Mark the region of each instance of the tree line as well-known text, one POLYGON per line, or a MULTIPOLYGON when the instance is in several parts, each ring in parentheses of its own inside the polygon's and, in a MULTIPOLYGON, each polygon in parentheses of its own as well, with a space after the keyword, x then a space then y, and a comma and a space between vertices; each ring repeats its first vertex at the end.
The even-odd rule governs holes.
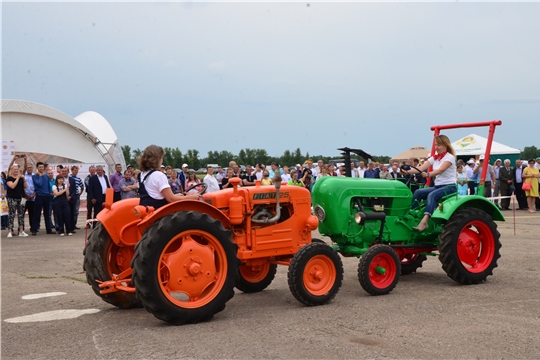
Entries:
MULTIPOLYGON (((207 164, 216 164, 226 168, 231 160, 242 165, 254 165, 258 163, 263 163, 268 165, 275 161, 282 166, 292 166, 298 163, 303 164, 306 160, 311 158, 315 162, 321 158, 326 164, 329 160, 339 158, 338 156, 311 155, 307 151, 304 155, 298 147, 295 151, 285 150, 281 156, 277 157, 269 155, 265 149, 242 149, 237 155, 225 150, 221 151, 209 151, 206 157, 202 157, 198 150, 190 149, 184 153, 177 148, 172 148, 166 147, 163 164, 172 166, 174 168, 181 168, 182 164, 186 163, 191 168, 196 170, 207 166, 207 164)), ((132 150, 129 145, 124 145, 122 149, 126 163, 138 168, 136 159, 143 151, 139 149, 132 150)), ((520 153, 520 158, 526 160, 540 156, 540 150, 534 146, 528 146, 520 153)), ((388 163, 391 158, 390 156, 373 156, 374 161, 388 163)), ((351 159, 366 160, 355 155, 351 154, 351 159)))
MULTIPOLYGON (((295 151, 285 150, 281 156, 277 157, 269 155, 265 149, 241 149, 237 155, 225 150, 221 151, 209 151, 206 157, 202 157, 198 150, 190 149, 184 153, 177 148, 173 148, 165 147, 163 164, 172 166, 174 168, 181 168, 182 164, 186 163, 191 168, 196 170, 207 166, 207 164, 216 164, 226 168, 231 160, 242 165, 254 165, 258 163, 262 163, 268 165, 275 161, 281 166, 293 166, 296 164, 303 164, 307 159, 311 159, 315 162, 321 158, 326 164, 329 160, 339 158, 339 156, 311 155, 307 151, 304 155, 298 147, 295 151)), ((124 145, 122 149, 126 164, 130 164, 138 168, 136 160, 143 150, 138 149, 132 150, 129 145, 124 145)), ((373 156, 374 161, 387 162, 390 160, 390 156, 373 156)), ((360 157, 351 155, 352 159, 365 160, 360 157)))

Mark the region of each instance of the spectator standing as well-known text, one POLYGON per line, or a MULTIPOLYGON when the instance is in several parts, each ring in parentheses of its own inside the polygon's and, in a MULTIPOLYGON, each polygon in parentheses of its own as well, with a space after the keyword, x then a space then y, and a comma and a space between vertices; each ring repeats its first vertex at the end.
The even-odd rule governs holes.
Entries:
POLYGON ((36 194, 32 176, 33 174, 33 165, 26 162, 26 156, 24 159, 24 164, 25 172, 24 176, 27 184, 28 185, 25 189, 26 202, 25 209, 28 213, 29 226, 32 228, 32 224, 34 220, 34 216, 35 202, 36 194))
POLYGON ((225 176, 225 175, 221 166, 218 166, 217 168, 216 179, 219 185, 221 182, 221 181, 225 176))
POLYGON ((184 163, 182 166, 181 170, 182 170, 178 175, 178 177, 183 185, 185 185, 188 174, 189 169, 188 164, 184 163))
POLYGON ((273 181, 268 170, 264 170, 263 173, 263 177, 261 181, 261 185, 272 185, 273 183, 273 181))
POLYGON ((375 164, 372 162, 370 162, 369 164, 368 162, 368 166, 367 170, 364 171, 364 178, 378 178, 378 173, 375 169, 375 164))
POLYGON ((259 163, 260 164, 256 164, 255 173, 256 178, 257 180, 261 180, 263 175, 263 165, 259 163))
POLYGON ((51 227, 55 229, 58 233, 58 226, 57 222, 56 213, 52 210, 54 210, 54 196, 52 187, 55 185, 56 181, 53 169, 51 168, 47 170, 47 174, 49 182, 49 190, 50 194, 49 201, 49 215, 48 215, 51 223, 51 227))
POLYGON ((464 196, 468 194, 468 179, 466 174, 463 170, 463 166, 458 164, 457 169, 457 173, 456 177, 458 193, 459 196, 464 196))
POLYGON ((129 170, 125 170, 124 173, 122 180, 120 180, 119 186, 121 190, 121 200, 133 198, 136 198, 137 196, 136 190, 138 189, 138 185, 135 180, 135 179, 132 178, 132 172, 129 170))
MULTIPOLYGON (((495 174, 491 165, 488 162, 487 166, 487 170, 484 185, 484 191, 483 196, 490 199, 492 192, 492 188, 493 190, 496 184, 491 180, 495 178, 495 174)), ((481 176, 484 163, 484 155, 480 155, 479 160, 479 165, 473 170, 473 174, 477 175, 478 182, 481 176)))
POLYGON ((288 166, 283 166, 282 182, 284 182, 289 183, 287 182, 292 179, 291 178, 290 172, 288 166))
POLYGON ((8 232, 7 238, 11 238, 13 235, 14 223, 15 215, 17 215, 19 230, 19 237, 25 237, 29 236, 24 231, 24 223, 25 207, 23 199, 27 198, 25 190, 28 186, 26 179, 19 169, 19 165, 14 163, 15 161, 15 157, 8 168, 8 176, 6 179, 7 189, 6 193, 8 201, 8 222, 7 226, 8 232))
POLYGON ((77 176, 79 170, 78 166, 72 166, 71 170, 71 174, 69 176, 69 181, 70 189, 68 198, 69 202, 71 217, 70 223, 72 227, 71 232, 74 233, 76 229, 80 229, 75 225, 77 225, 79 213, 80 203, 80 197, 84 189, 84 184, 82 180, 77 176))
POLYGON ((96 174, 90 178, 89 182, 88 191, 87 190, 88 196, 87 201, 91 202, 94 206, 94 212, 96 217, 102 209, 104 204, 105 200, 106 189, 111 187, 109 180, 107 176, 104 172, 103 166, 99 165, 96 168, 96 174))
POLYGON ((169 180, 169 185, 173 194, 177 194, 182 193, 183 195, 184 189, 183 185, 180 180, 177 176, 177 172, 173 170, 171 173, 171 176, 169 180))
MULTIPOLYGON (((207 188, 206 192, 213 192, 218 191, 220 190, 217 179, 213 176, 214 170, 212 166, 207 166, 207 173, 204 178, 203 181, 207 186, 207 188)), ((251 169, 251 166, 248 167, 251 169)))
POLYGON ((495 197, 494 202, 500 209, 499 203, 499 199, 498 199, 500 192, 500 168, 502 167, 502 163, 501 159, 497 159, 494 164, 493 169, 495 176, 495 185, 493 195, 495 197))
POLYGON ((527 200, 524 192, 522 188, 523 180, 522 174, 523 174, 524 167, 521 160, 516 160, 516 165, 514 169, 514 181, 515 193, 519 208, 519 210, 527 210, 527 200))
POLYGON ((500 190, 502 198, 501 201, 501 210, 509 210, 510 198, 514 181, 514 173, 513 169, 510 165, 510 160, 505 158, 504 162, 504 166, 499 170, 500 190))
POLYGON ((539 170, 535 166, 535 160, 531 158, 528 162, 528 167, 525 168, 522 175, 523 179, 523 184, 531 185, 529 189, 525 191, 528 206, 528 210, 531 214, 535 212, 535 202, 539 195, 539 184, 538 179, 540 179, 540 174, 539 170))
POLYGON ((478 175, 474 173, 474 170, 476 166, 476 164, 475 160, 471 159, 470 158, 467 162, 467 167, 465 170, 468 181, 469 195, 475 195, 476 193, 476 188, 477 184, 476 181, 478 177, 478 175))
POLYGON ((279 167, 279 164, 276 162, 272 162, 271 165, 271 170, 269 172, 269 177, 273 179, 275 175, 275 172, 279 171, 280 175, 284 173, 283 172, 279 167))
MULTIPOLYGON (((92 164, 89 168, 89 175, 85 178, 84 183, 87 194, 87 215, 86 220, 93 219, 97 214, 95 211, 95 204, 92 202, 88 193, 89 189, 89 182, 91 177, 96 175, 96 167, 92 164)), ((87 225, 88 229, 89 225, 87 225)))
POLYGON ((382 179, 388 179, 389 174, 388 167, 386 165, 382 164, 382 168, 380 172, 379 173, 379 178, 382 179))
MULTIPOLYGON (((536 159, 535 168, 539 170, 540 172, 540 157, 536 157, 536 159)), ((540 198, 539 196, 536 200, 536 210, 539 211, 540 211, 540 198)), ((539 185, 540 188, 540 178, 538 179, 539 185)))
POLYGON ((288 185, 298 186, 300 187, 304 187, 304 185, 302 181, 298 179, 298 173, 296 170, 292 170, 291 172, 291 176, 292 178, 288 181, 288 185))
MULTIPOLYGON (((4 172, 1 172, 1 199, 7 203, 7 178, 4 172)), ((5 213, 2 213, 1 220, 1 230, 5 230, 7 227, 9 215, 5 213)))
POLYGON ((187 181, 186 179, 184 190, 185 188, 186 194, 187 195, 192 195, 197 194, 200 190, 199 191, 197 186, 188 191, 190 187, 198 185, 201 181, 200 180, 196 175, 194 171, 189 171, 187 181))
POLYGON ((71 227, 72 229, 70 207, 68 199, 69 195, 69 183, 65 183, 65 178, 61 175, 57 175, 55 184, 53 187, 53 193, 55 197, 54 206, 55 204, 55 210, 54 210, 57 215, 59 231, 60 236, 64 236, 66 234, 69 236, 73 235, 70 231, 71 227))
POLYGON ((40 226, 41 216, 42 210, 44 218, 46 230, 47 234, 54 234, 51 227, 50 217, 48 218, 50 201, 49 199, 50 195, 49 188, 49 178, 44 172, 44 163, 38 162, 36 165, 37 169, 36 173, 32 175, 32 178, 36 194, 33 219, 31 227, 31 232, 33 236, 35 236, 40 226))
POLYGON ((307 190, 311 191, 312 179, 312 177, 311 170, 307 168, 304 168, 301 179, 300 179, 304 185, 304 186, 307 190))
POLYGON ((114 202, 121 200, 121 194, 122 192, 119 186, 119 181, 123 179, 122 170, 122 165, 120 164, 116 164, 115 167, 115 173, 110 176, 110 184, 114 191, 114 202))
POLYGON ((359 165, 357 169, 357 173, 359 178, 363 178, 364 176, 364 174, 367 169, 364 161, 359 161, 359 165))
POLYGON ((256 175, 255 174, 251 165, 246 165, 246 174, 245 174, 241 177, 242 181, 242 186, 254 186, 257 179, 256 175))
POLYGON ((232 168, 228 168, 226 172, 226 176, 222 179, 221 188, 222 189, 232 188, 233 187, 232 185, 229 181, 233 176, 234 178, 233 170, 232 168))

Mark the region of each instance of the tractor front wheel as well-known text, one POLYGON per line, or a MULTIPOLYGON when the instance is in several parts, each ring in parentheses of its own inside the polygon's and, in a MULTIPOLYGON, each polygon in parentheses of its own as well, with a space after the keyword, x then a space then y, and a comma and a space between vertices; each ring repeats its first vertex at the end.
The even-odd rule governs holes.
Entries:
POLYGON ((137 295, 144 307, 156 317, 171 324, 179 325, 210 320, 217 313, 223 310, 227 301, 233 297, 235 285, 238 279, 239 261, 237 257, 237 246, 232 240, 232 233, 226 230, 220 222, 206 214, 192 211, 184 211, 168 215, 156 221, 145 233, 135 248, 135 255, 132 262, 133 274, 132 280, 135 285, 137 295))
POLYGON ((426 255, 418 254, 407 254, 401 261, 401 275, 408 275, 412 273, 415 273, 418 268, 422 267, 423 262, 427 259, 426 255))
POLYGON ((277 270, 277 264, 263 263, 265 264, 254 266, 247 266, 242 264, 239 268, 240 277, 235 287, 245 293, 251 293, 263 291, 265 289, 270 285, 274 278, 277 270))
POLYGON ((101 294, 98 282, 103 282, 112 280, 112 275, 117 275, 126 270, 129 269, 134 253, 133 247, 120 247, 113 242, 108 232, 102 224, 99 222, 92 232, 83 253, 84 257, 83 268, 86 273, 87 283, 91 285, 94 292, 106 302, 120 308, 127 309, 141 306, 135 294, 121 291, 105 294, 101 294))
POLYGON ((450 219, 439 236, 440 245, 438 245, 439 257, 443 269, 451 279, 463 285, 476 284, 486 280, 487 276, 492 275, 494 269, 497 265, 497 261, 500 256, 500 234, 497 230, 497 225, 487 213, 479 209, 470 208, 457 211, 450 219))
POLYGON ((334 298, 338 292, 341 286, 343 278, 343 265, 338 253, 331 247, 326 244, 318 242, 313 242, 302 247, 294 256, 289 266, 288 277, 288 282, 290 290, 296 299, 302 303, 309 306, 314 306, 326 304, 334 298))
POLYGON ((390 246, 382 244, 378 244, 371 247, 361 256, 358 269, 358 278, 363 289, 371 295, 384 295, 389 293, 394 289, 398 282, 401 270, 401 266, 399 258, 395 250, 390 246))

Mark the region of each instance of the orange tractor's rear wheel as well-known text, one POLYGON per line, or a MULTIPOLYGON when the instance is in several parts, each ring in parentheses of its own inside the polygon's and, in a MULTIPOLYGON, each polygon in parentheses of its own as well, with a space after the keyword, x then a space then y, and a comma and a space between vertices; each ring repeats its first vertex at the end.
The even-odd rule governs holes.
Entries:
POLYGON ((220 222, 203 213, 187 211, 170 214, 160 219, 147 230, 135 248, 135 255, 132 262, 133 273, 132 280, 135 286, 137 295, 144 307, 156 317, 169 323, 178 325, 209 320, 218 312, 223 310, 227 301, 233 297, 238 275, 239 261, 237 257, 237 245, 233 243, 231 233, 224 228, 220 222))
POLYGON ((111 280, 113 275, 117 275, 130 267, 130 263, 134 255, 134 251, 133 247, 120 247, 114 243, 103 225, 99 223, 89 237, 88 242, 83 252, 84 257, 83 268, 85 271, 88 284, 92 286, 93 291, 106 302, 118 307, 126 309, 128 308, 141 307, 141 305, 134 293, 129 293, 120 291, 106 294, 101 294, 97 281, 103 282, 111 280))
POLYGON ((265 289, 270 285, 274 278, 277 270, 277 264, 264 263, 264 264, 253 266, 249 266, 242 264, 239 269, 240 277, 235 287, 245 293, 251 293, 263 291, 265 289))
POLYGON ((288 282, 290 290, 296 299, 302 303, 309 306, 313 306, 326 304, 334 298, 338 292, 341 286, 343 278, 343 266, 338 253, 330 246, 324 243, 314 242, 301 248, 294 256, 289 266, 288 277, 288 282))

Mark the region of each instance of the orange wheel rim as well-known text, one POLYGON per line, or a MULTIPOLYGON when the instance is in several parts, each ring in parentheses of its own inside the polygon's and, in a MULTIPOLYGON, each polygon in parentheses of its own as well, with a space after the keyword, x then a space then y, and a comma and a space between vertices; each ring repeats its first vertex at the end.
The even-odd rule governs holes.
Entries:
POLYGON ((175 305, 185 308, 199 308, 211 302, 219 293, 225 283, 228 266, 225 250, 218 239, 205 231, 197 230, 187 230, 174 237, 163 250, 159 262, 158 279, 163 294, 175 305))
POLYGON ((310 259, 307 263, 303 273, 303 282, 307 291, 313 295, 320 296, 327 294, 334 285, 336 277, 336 270, 332 261, 329 257, 322 255, 317 255, 310 259))
POLYGON ((244 265, 240 266, 239 271, 243 279, 251 283, 258 283, 265 279, 269 271, 270 267, 270 263, 266 263, 253 267, 244 265))
POLYGON ((107 268, 110 276, 117 275, 126 270, 130 268, 130 263, 134 256, 134 247, 120 247, 113 242, 112 241, 107 252, 107 268))

